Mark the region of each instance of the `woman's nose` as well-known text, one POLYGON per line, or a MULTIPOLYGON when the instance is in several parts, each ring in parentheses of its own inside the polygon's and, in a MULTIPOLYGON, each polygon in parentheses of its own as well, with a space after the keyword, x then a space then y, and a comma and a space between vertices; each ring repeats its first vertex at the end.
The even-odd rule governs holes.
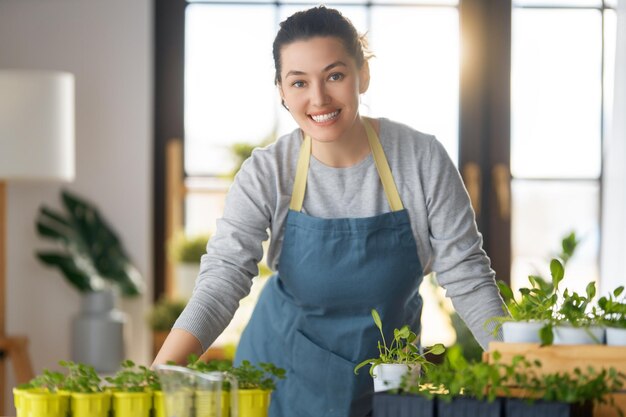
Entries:
POLYGON ((312 91, 312 104, 318 106, 327 105, 330 101, 330 97, 327 91, 324 83, 316 84, 312 91))

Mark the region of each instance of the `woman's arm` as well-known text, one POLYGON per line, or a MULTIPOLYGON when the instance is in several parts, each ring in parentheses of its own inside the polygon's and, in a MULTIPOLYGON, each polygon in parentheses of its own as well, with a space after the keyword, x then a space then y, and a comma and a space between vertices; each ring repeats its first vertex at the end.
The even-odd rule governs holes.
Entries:
POLYGON ((180 365, 186 365, 189 354, 194 354, 200 357, 203 352, 200 341, 196 337, 186 330, 176 328, 171 330, 164 343, 153 362, 152 366, 161 364, 165 364, 169 361, 172 361, 180 365))

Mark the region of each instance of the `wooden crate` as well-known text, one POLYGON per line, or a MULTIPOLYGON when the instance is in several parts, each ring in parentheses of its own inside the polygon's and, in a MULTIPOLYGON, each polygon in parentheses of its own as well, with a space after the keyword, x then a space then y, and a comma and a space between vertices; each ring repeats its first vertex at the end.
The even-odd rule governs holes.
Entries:
MULTIPOLYGON (((501 355, 500 363, 510 363, 515 355, 522 355, 528 360, 532 361, 536 359, 542 362, 541 372, 545 373, 570 372, 577 368, 584 370, 591 366, 597 370, 612 367, 621 372, 626 373, 626 347, 620 347, 600 345, 565 345, 540 347, 540 344, 525 344, 494 342, 489 344, 489 351, 484 353, 483 360, 489 362, 493 362, 493 352, 498 351, 501 355)), ((614 408, 603 405, 594 408, 594 417, 617 417, 618 413, 614 408)), ((626 390, 612 395, 617 406, 626 414, 626 390)))

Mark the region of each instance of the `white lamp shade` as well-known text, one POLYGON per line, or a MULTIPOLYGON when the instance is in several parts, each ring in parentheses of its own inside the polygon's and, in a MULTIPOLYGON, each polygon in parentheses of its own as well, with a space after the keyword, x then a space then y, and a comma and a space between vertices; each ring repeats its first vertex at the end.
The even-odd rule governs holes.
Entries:
POLYGON ((74 139, 75 134, 74 121, 74 77, 71 73, 42 71, 0 70, 0 180, 53 180, 70 181, 74 179, 75 172, 74 139))

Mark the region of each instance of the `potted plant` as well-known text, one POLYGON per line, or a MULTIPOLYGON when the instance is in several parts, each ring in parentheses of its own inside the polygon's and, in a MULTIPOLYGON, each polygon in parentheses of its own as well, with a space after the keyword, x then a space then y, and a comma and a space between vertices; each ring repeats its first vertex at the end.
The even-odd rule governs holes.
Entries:
POLYGON ((70 394, 64 388, 65 375, 57 371, 44 370, 42 374, 38 375, 26 384, 23 384, 13 389, 14 403, 18 416, 57 417, 66 417, 69 411, 70 399, 70 394))
POLYGON ((495 334, 502 326, 503 340, 508 343, 534 343, 551 344, 553 339, 552 332, 552 324, 553 312, 558 300, 558 292, 559 284, 564 277, 564 268, 562 263, 555 258, 550 262, 551 282, 547 282, 541 277, 532 275, 528 276, 530 288, 519 288, 520 298, 516 299, 511 288, 503 280, 497 283, 499 289, 510 315, 506 316, 493 318, 487 321, 486 326, 495 321, 497 325, 492 329, 495 334))
POLYGON ((145 366, 136 366, 134 362, 130 360, 124 360, 121 365, 121 369, 112 377, 105 378, 111 385, 113 400, 112 408, 113 412, 113 417, 149 417, 152 406, 152 396, 151 389, 154 383, 155 374, 145 366))
POLYGON ((604 329, 598 325, 598 313, 596 307, 590 303, 595 296, 596 292, 595 282, 590 282, 586 287, 585 294, 581 295, 575 292, 571 292, 567 289, 563 292, 561 305, 556 311, 553 320, 554 344, 602 344, 604 341, 604 329))
POLYGON ((146 317, 148 323, 153 333, 153 353, 155 356, 160 349, 175 322, 186 306, 186 302, 182 300, 170 299, 162 296, 154 305, 146 317))
POLYGON ((267 417, 271 393, 276 388, 276 380, 285 379, 285 370, 276 366, 271 363, 259 363, 257 367, 248 361, 244 360, 239 366, 232 368, 232 374, 238 382, 238 399, 239 417, 267 417))
POLYGON ((111 393, 102 389, 101 384, 102 381, 92 366, 87 365, 70 361, 60 361, 59 364, 67 369, 67 375, 65 376, 63 385, 64 389, 70 393, 70 410, 73 417, 108 417, 111 406, 111 393))
POLYGON ((381 334, 382 342, 378 342, 379 357, 373 358, 368 358, 357 365, 354 369, 355 375, 363 367, 370 364, 370 373, 374 380, 374 391, 378 392, 398 388, 404 375, 410 371, 419 373, 422 367, 429 363, 425 358, 425 354, 432 354, 437 355, 441 354, 445 351, 445 347, 441 344, 437 344, 427 349, 422 354, 414 343, 417 339, 417 335, 406 325, 399 329, 394 329, 394 336, 389 346, 387 346, 382 327, 382 322, 378 312, 373 308, 371 312, 375 324, 381 334))
POLYGON ((618 346, 626 346, 626 297, 624 293, 624 286, 619 286, 606 296, 601 297, 598 301, 600 321, 606 328, 606 341, 607 345, 618 346))
POLYGON ((170 245, 169 252, 172 260, 176 266, 176 282, 175 289, 177 298, 187 300, 191 297, 199 271, 201 258, 206 252, 207 243, 210 238, 210 234, 205 234, 190 236, 181 234, 174 238, 170 245))
POLYGON ((181 389, 175 392, 164 393, 161 382, 156 372, 150 371, 150 381, 149 385, 153 396, 153 401, 154 417, 167 417, 171 415, 182 417, 189 417, 192 415, 193 401, 193 391, 186 389, 181 389))
MULTIPOLYGON (((232 361, 228 360, 211 360, 206 362, 201 360, 195 355, 189 355, 187 368, 203 373, 218 372, 225 374, 230 374, 232 370, 232 361)), ((196 389, 195 402, 196 417, 213 417, 211 411, 214 406, 212 395, 200 389, 196 389)), ((222 417, 229 417, 231 406, 231 401, 238 401, 236 397, 231 399, 231 383, 226 377, 222 385, 220 402, 221 414, 222 417)))
POLYGON ((45 206, 40 207, 36 222, 37 232, 43 238, 53 241, 58 245, 58 249, 44 250, 37 251, 36 256, 43 264, 60 269, 69 284, 76 288, 84 296, 81 305, 81 314, 75 317, 72 324, 72 357, 74 361, 93 365, 97 371, 110 372, 115 370, 124 357, 123 325, 126 319, 121 312, 115 309, 114 290, 119 290, 123 296, 133 297, 139 295, 143 289, 142 277, 129 258, 119 238, 94 204, 93 204, 65 190, 61 194, 64 212, 57 211, 45 206))

